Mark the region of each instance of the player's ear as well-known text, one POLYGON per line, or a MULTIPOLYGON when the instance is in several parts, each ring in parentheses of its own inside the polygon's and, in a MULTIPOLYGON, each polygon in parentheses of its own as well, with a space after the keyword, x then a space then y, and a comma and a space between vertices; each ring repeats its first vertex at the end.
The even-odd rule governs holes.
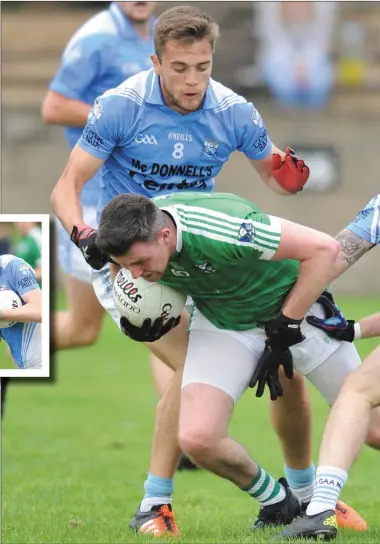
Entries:
POLYGON ((166 227, 166 228, 161 229, 161 230, 160 234, 163 241, 167 243, 170 239, 171 233, 170 229, 166 227))
POLYGON ((153 54, 152 53, 150 57, 153 64, 153 66, 155 74, 159 76, 160 74, 160 63, 158 58, 157 55, 153 54))

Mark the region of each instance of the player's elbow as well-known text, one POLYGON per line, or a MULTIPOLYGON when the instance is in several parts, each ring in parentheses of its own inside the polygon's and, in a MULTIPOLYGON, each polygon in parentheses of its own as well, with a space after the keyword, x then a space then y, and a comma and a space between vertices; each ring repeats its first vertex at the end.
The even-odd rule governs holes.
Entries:
POLYGON ((50 125, 59 124, 58 111, 58 102, 57 98, 53 95, 51 91, 49 91, 46 96, 41 108, 41 116, 44 124, 50 125))
POLYGON ((55 117, 54 110, 48 97, 47 97, 43 103, 42 105, 41 112, 41 116, 44 124, 50 125, 55 123, 55 117))
POLYGON ((58 182, 53 189, 51 193, 50 199, 53 210, 55 213, 57 212, 58 204, 60 200, 60 194, 61 190, 60 187, 60 183, 58 182))
POLYGON ((333 238, 327 235, 323 235, 325 236, 321 236, 316 244, 316 253, 322 258, 326 261, 330 262, 331 264, 335 262, 339 254, 340 248, 340 244, 333 238))

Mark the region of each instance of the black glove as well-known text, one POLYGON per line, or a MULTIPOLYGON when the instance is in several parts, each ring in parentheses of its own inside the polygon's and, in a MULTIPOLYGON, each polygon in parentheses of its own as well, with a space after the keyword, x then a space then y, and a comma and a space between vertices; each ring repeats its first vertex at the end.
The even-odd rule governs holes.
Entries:
POLYGON ((302 334, 300 326, 303 320, 295 320, 288 318, 281 313, 279 317, 271 322, 265 325, 265 329, 267 337, 264 350, 259 360, 249 385, 252 389, 257 383, 256 397, 262 397, 266 384, 269 388, 271 400, 275 400, 283 395, 283 390, 278 375, 279 367, 283 365, 285 374, 289 379, 293 379, 293 360, 289 347, 298 343, 302 342, 305 338, 302 334))
POLYGON ((141 327, 138 327, 130 323, 130 321, 125 317, 123 315, 120 319, 121 330, 125 335, 138 342, 155 342, 160 338, 178 325, 181 319, 181 316, 170 318, 165 324, 160 316, 152 323, 150 318, 145 319, 141 327))
POLYGON ((95 270, 100 270, 110 259, 100 250, 96 244, 97 230, 90 227, 83 223, 77 226, 74 226, 71 233, 71 240, 81 251, 87 263, 95 270))
POLYGON ((325 311, 325 318, 323 319, 313 316, 306 317, 307 322, 311 325, 322 330, 329 336, 335 339, 348 342, 353 342, 355 338, 355 332, 354 328, 355 322, 354 320, 346 320, 340 309, 335 303, 333 296, 328 291, 324 291, 318 299, 317 301, 322 305, 325 311))

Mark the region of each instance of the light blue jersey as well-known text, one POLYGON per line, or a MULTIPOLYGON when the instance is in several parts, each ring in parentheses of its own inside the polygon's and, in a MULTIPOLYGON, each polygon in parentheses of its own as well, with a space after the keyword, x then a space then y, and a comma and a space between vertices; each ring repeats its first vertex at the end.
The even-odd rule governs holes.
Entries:
MULTIPOLYGON (((137 33, 129 20, 116 3, 112 3, 109 9, 98 14, 86 22, 74 35, 68 44, 64 52, 61 65, 50 85, 50 89, 70 98, 82 101, 90 105, 94 104, 95 99, 109 89, 118 86, 127 78, 151 66, 150 54, 154 51, 153 40, 153 18, 150 37, 146 41, 137 33)), ((85 186, 82 193, 82 203, 89 206, 96 206, 98 201, 101 179, 101 173, 97 173, 85 186)), ((79 127, 67 127, 65 132, 69 145, 73 148, 82 134, 83 129, 79 127)))
MULTIPOLYGON (((13 359, 19 368, 41 368, 41 328, 40 323, 29 323, 17 323, 11 327, 0 329, 0 335, 9 346, 13 359)), ((34 271, 24 260, 12 255, 2 255, 0 258, 0 290, 8 289, 13 291, 18 294, 24 305, 25 303, 22 299, 23 295, 35 289, 40 289, 34 271)))
POLYGON ((363 239, 375 245, 380 244, 380 194, 371 199, 369 203, 358 213, 356 217, 346 228, 348 229, 363 239))
POLYGON ((123 193, 138 193, 150 197, 171 192, 180 192, 186 190, 211 192, 214 186, 214 179, 233 151, 238 150, 253 159, 262 159, 270 154, 272 146, 260 114, 251 103, 216 81, 211 80, 201 109, 184 116, 165 105, 161 92, 159 78, 152 69, 131 77, 118 87, 108 91, 96 101, 79 142, 80 147, 95 157, 105 160, 103 168, 103 184, 98 209, 99 213, 114 196, 123 193))

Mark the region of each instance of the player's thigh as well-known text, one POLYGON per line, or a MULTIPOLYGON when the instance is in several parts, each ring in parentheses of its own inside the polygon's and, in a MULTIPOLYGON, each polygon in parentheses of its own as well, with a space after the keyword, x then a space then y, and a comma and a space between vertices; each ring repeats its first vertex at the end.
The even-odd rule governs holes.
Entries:
POLYGON ((72 322, 79 327, 90 326, 99 330, 101 326, 104 314, 104 310, 99 302, 91 283, 83 282, 73 276, 65 274, 64 277, 65 287, 69 309, 72 315, 71 316, 72 322))
POLYGON ((360 357, 354 345, 347 342, 340 342, 338 349, 321 363, 320 365, 307 375, 308 380, 318 389, 329 405, 333 404, 347 377, 359 367, 361 363, 360 357))
POLYGON ((151 372, 155 388, 160 398, 161 397, 169 384, 173 377, 173 369, 166 363, 152 353, 150 355, 150 362, 151 372))
POLYGON ((171 368, 176 371, 182 370, 184 366, 188 346, 189 336, 188 332, 189 316, 188 312, 184 311, 181 316, 181 321, 175 328, 171 330, 154 343, 145 343, 145 344, 151 352, 163 362, 171 368))
POLYGON ((216 328, 212 330, 192 329, 189 338, 189 345, 183 375, 182 387, 184 388, 190 384, 205 384, 221 390, 229 396, 235 404, 247 388, 258 359, 251 349, 237 338, 227 332, 216 328))
POLYGON ((349 375, 344 384, 344 390, 354 391, 364 396, 373 407, 380 405, 380 346, 373 351, 353 373, 349 375))
POLYGON ((179 423, 179 442, 182 449, 189 452, 193 446, 207 447, 218 441, 228 435, 228 428, 234 406, 234 402, 229 394, 217 387, 204 383, 189 383, 186 385, 182 384, 181 397, 181 403, 179 423))

